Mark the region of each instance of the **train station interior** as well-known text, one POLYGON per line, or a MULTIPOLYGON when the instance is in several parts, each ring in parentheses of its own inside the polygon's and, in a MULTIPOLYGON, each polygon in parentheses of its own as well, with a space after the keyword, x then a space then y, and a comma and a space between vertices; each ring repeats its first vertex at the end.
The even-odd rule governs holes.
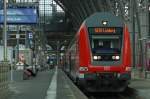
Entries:
POLYGON ((150 0, 0 0, 0 99, 149 99, 150 94, 150 0))

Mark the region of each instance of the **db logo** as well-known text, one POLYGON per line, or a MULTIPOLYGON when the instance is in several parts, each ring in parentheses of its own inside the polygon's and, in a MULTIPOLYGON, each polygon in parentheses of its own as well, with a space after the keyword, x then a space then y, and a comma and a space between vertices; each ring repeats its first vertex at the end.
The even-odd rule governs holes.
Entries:
POLYGON ((111 69, 109 68, 111 67, 108 66, 104 67, 105 72, 106 71, 109 71, 111 69))

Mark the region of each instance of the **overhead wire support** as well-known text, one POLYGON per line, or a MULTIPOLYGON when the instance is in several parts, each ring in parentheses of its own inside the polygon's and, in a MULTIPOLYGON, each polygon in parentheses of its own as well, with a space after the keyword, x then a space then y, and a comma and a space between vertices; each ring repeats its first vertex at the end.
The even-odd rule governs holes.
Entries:
POLYGON ((135 46, 136 48, 135 44, 136 46, 135 37, 135 11, 134 2, 135 1, 131 0, 131 5, 129 6, 133 9, 129 10, 131 11, 132 23, 132 45, 133 49, 132 49, 133 63, 133 67, 136 68, 135 64, 136 66, 136 59, 135 54, 136 56, 135 52, 136 54, 135 46))
POLYGON ((138 2, 137 4, 138 1, 137 0, 133 0, 133 2, 134 8, 133 9, 135 8, 134 12, 136 17, 137 24, 138 36, 139 42, 138 40, 139 44, 139 51, 138 55, 139 53, 138 58, 139 59, 138 62, 139 60, 138 64, 140 68, 141 66, 141 71, 142 71, 144 66, 142 65, 144 65, 143 60, 144 56, 143 58, 143 50, 144 52, 142 44, 142 40, 140 40, 142 37, 141 29, 140 25, 141 23, 140 22, 139 15, 138 2))
POLYGON ((3 57, 4 61, 7 61, 7 5, 6 0, 4 0, 4 8, 3 12, 4 18, 4 22, 3 35, 3 44, 4 44, 3 57))

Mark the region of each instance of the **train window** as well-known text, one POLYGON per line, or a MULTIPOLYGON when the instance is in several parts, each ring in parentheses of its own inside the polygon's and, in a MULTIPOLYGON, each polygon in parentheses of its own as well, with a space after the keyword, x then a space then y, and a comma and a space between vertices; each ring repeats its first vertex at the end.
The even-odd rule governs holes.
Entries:
POLYGON ((113 27, 115 28, 111 27, 90 27, 89 29, 88 27, 89 35, 89 36, 91 48, 93 59, 95 61, 119 61, 120 59, 120 57, 122 46, 123 39, 122 41, 123 35, 123 28, 121 27, 113 27))
POLYGON ((108 39, 107 36, 96 36, 96 38, 93 34, 92 39, 92 43, 91 41, 92 45, 91 44, 92 48, 92 52, 95 53, 120 53, 121 49, 121 40, 119 36, 115 37, 111 36, 113 37, 108 36, 108 39))

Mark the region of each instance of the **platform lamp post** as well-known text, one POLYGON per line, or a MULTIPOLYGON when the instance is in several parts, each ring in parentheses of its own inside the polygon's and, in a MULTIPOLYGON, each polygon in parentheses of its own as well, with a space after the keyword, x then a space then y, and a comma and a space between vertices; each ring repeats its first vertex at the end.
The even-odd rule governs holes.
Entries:
POLYGON ((17 26, 17 32, 16 36, 17 42, 17 50, 16 48, 17 52, 17 62, 19 62, 19 45, 20 39, 19 41, 20 35, 19 34, 20 30, 20 26, 17 26))
POLYGON ((60 43, 61 42, 57 41, 57 67, 59 64, 59 51, 60 43))
POLYGON ((132 42, 133 50, 132 48, 133 54, 133 68, 137 69, 135 68, 137 68, 136 64, 137 66, 136 61, 136 9, 137 11, 136 6, 136 0, 131 0, 131 4, 132 10, 131 8, 132 22, 132 33, 133 31, 132 36, 132 42))
POLYGON ((4 49, 3 52, 4 50, 3 54, 4 52, 3 57, 4 61, 7 61, 7 10, 6 6, 7 8, 6 0, 4 0, 4 8, 3 12, 4 16, 4 22, 3 35, 3 39, 4 49))

